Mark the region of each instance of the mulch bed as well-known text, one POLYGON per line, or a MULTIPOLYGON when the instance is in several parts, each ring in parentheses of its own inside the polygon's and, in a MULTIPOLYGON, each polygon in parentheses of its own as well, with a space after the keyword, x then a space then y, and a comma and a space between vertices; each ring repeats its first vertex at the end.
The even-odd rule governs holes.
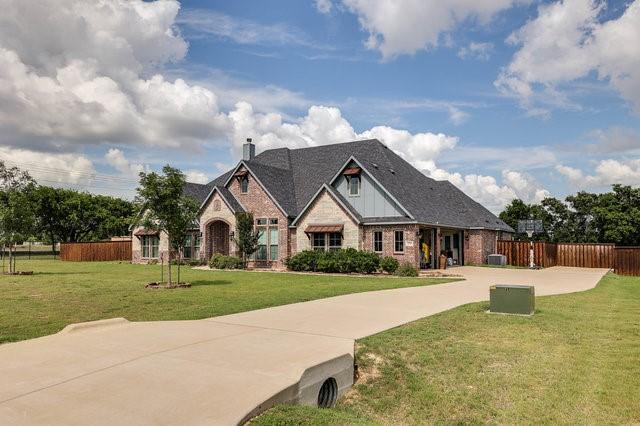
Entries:
POLYGON ((27 275, 33 275, 34 273, 34 271, 19 271, 15 272, 4 272, 3 275, 20 276, 27 275))
POLYGON ((150 289, 167 289, 186 288, 190 288, 192 284, 183 282, 179 283, 172 283, 170 287, 167 282, 162 282, 164 283, 156 282, 151 282, 147 284, 146 283, 145 288, 150 289))

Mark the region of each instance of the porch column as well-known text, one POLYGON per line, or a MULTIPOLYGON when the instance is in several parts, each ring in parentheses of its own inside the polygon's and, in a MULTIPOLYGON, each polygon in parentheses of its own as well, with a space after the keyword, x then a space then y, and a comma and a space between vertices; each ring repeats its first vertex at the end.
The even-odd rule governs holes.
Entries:
POLYGON ((435 231, 434 258, 434 262, 435 268, 433 269, 439 269, 440 266, 439 263, 441 247, 441 228, 437 227, 435 231))

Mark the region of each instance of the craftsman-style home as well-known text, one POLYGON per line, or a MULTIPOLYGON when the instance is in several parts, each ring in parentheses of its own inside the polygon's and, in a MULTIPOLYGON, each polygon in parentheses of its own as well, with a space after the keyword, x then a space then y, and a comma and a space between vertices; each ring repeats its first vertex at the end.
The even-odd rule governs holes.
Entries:
MULTIPOLYGON (((249 140, 243 147, 243 159, 231 170, 205 185, 188 183, 184 192, 200 201, 199 229, 195 229, 184 257, 209 259, 214 253, 235 254, 234 236, 237 212, 252 212, 260 237, 259 249, 252 257, 252 266, 260 267, 283 268, 285 258, 304 250, 333 250, 350 247, 395 257, 402 262, 409 262, 423 269, 437 267, 439 255, 444 252, 450 264, 485 264, 487 255, 494 253, 497 239, 509 237, 515 231, 448 181, 437 181, 426 176, 379 141, 374 139, 299 149, 278 148, 255 154, 255 145, 249 140)), ((144 262, 166 256, 168 246, 166 238, 137 227, 133 232, 133 261, 144 262)))

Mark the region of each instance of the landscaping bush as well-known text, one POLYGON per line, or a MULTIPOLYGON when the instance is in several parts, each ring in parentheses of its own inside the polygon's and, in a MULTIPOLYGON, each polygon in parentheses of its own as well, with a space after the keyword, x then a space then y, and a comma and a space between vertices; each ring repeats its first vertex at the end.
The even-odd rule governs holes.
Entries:
POLYGON ((405 262, 396 270, 395 275, 399 276, 408 277, 417 277, 418 275, 418 270, 411 264, 407 262, 405 262))
POLYGON ((306 250, 287 259, 285 263, 288 268, 293 271, 314 271, 328 273, 362 273, 369 274, 374 272, 378 269, 380 260, 379 256, 374 253, 366 251, 361 251, 351 248, 347 249, 327 252, 306 250))
POLYGON ((189 264, 189 266, 202 266, 206 265, 206 261, 203 259, 193 259, 188 262, 189 264))
POLYGON ((384 271, 391 274, 395 273, 400 265, 398 260, 393 257, 389 256, 387 256, 380 259, 380 268, 384 271))
POLYGON ((243 269, 245 266, 244 262, 239 257, 233 256, 228 256, 217 253, 212 256, 209 265, 211 268, 220 269, 243 269))
POLYGON ((315 271, 319 255, 322 252, 310 250, 306 250, 286 259, 285 262, 287 268, 293 271, 315 271))
POLYGON ((341 259, 338 251, 332 251, 326 252, 322 251, 318 251, 316 269, 318 272, 331 273, 341 272, 340 265, 341 259))
POLYGON ((369 274, 376 272, 378 270, 380 263, 380 256, 374 252, 366 251, 357 252, 356 272, 360 273, 369 274))

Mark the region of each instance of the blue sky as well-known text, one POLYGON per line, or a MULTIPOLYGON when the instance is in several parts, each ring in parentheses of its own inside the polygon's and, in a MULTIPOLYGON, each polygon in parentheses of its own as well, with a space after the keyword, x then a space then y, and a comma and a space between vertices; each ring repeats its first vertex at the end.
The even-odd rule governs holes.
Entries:
MULTIPOLYGON (((52 97, 65 108, 75 96, 81 112, 70 107, 69 117, 44 118, 48 105, 24 113, 44 123, 45 132, 0 119, 11 139, 0 140, 0 158, 12 156, 44 180, 96 191, 131 194, 138 170, 160 168, 166 161, 189 172, 193 180, 206 181, 237 161, 241 141, 252 136, 261 150, 277 146, 299 147, 346 141, 340 138, 378 137, 433 178, 448 179, 496 212, 514 196, 534 202, 549 194, 561 197, 580 189, 602 191, 615 182, 640 185, 640 1, 597 1, 593 0, 531 1, 502 0, 469 2, 397 1, 397 6, 381 0, 267 1, 172 1, 123 4, 107 0, 110 25, 104 24, 105 9, 72 6, 56 23, 42 23, 40 14, 24 5, 2 22, 7 30, 28 24, 61 33, 75 31, 64 20, 82 19, 96 27, 85 44, 101 49, 86 49, 63 37, 28 45, 21 34, 0 31, 0 47, 27 70, 23 79, 48 76, 61 88, 50 93, 45 89, 23 95, 39 105, 52 97), (106 49, 97 32, 118 40, 106 49), (94 114, 88 103, 96 103, 110 114, 94 114), (90 125, 74 122, 85 113, 92 119, 90 125), (71 131, 50 124, 67 121, 71 131)), ((21 102, 0 102, 1 113, 15 116, 21 102)), ((15 73, 0 76, 18 88, 15 73)), ((46 2, 59 15, 55 2, 46 2)))

